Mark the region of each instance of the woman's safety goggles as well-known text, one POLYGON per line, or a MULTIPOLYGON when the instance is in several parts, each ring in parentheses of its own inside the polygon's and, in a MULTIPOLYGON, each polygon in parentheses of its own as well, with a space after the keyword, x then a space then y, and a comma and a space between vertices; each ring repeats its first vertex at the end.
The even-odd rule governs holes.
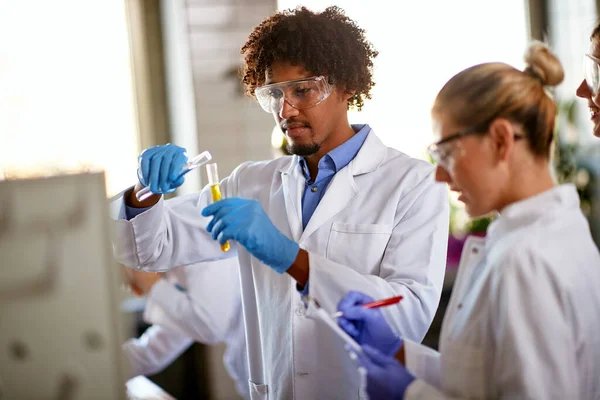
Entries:
MULTIPOLYGON (((464 155, 465 151, 461 145, 459 139, 470 135, 486 133, 489 129, 490 124, 496 118, 494 117, 488 122, 477 127, 465 130, 448 136, 428 146, 427 150, 434 163, 449 172, 453 169, 455 157, 464 155)), ((519 133, 514 133, 513 135, 515 140, 519 140, 524 138, 524 135, 519 133)))
POLYGON ((600 59, 596 57, 589 54, 586 54, 584 58, 584 74, 585 80, 589 88, 593 95, 597 95, 599 93, 600 85, 600 59))
POLYGON ((460 145, 459 141, 457 140, 463 137, 481 132, 481 129, 469 129, 449 136, 428 146, 427 150, 433 162, 448 171, 452 169, 454 158, 456 156, 455 152, 458 150, 461 155, 464 153, 464 149, 460 145))
POLYGON ((283 109, 284 102, 286 102, 295 109, 301 110, 310 108, 317 105, 329 97, 333 89, 333 85, 328 82, 326 77, 322 76, 307 78, 261 86, 255 89, 255 94, 258 101, 261 106, 266 112, 280 114, 283 109))

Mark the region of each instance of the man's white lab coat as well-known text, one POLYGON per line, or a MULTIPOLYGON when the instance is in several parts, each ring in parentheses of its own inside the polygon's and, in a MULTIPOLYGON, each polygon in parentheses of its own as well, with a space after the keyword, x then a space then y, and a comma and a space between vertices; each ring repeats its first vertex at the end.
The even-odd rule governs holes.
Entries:
MULTIPOLYGON (((354 160, 336 174, 306 227, 302 229, 301 203, 305 182, 296 156, 284 157, 272 161, 243 163, 220 185, 225 197, 239 196, 258 200, 278 229, 309 252, 310 273, 309 278, 310 295, 316 298, 326 310, 333 312, 340 298, 350 290, 360 290, 375 298, 403 295, 404 299, 398 306, 388 307, 385 312, 389 322, 407 338, 420 342, 429 327, 438 305, 444 275, 448 228, 448 202, 446 186, 433 182, 434 168, 426 162, 414 159, 388 147, 371 131, 354 160)), ((251 399, 355 399, 359 397, 359 377, 340 339, 322 323, 305 317, 305 309, 293 279, 287 274, 280 275, 258 261, 240 246, 236 246, 240 265, 242 295, 248 347, 251 399)), ((231 256, 233 252, 224 254, 205 229, 209 219, 201 217, 201 211, 210 201, 210 191, 206 187, 201 193, 175 198, 166 202, 162 200, 149 210, 128 221, 114 220, 116 258, 121 264, 153 271, 231 256)))
POLYGON ((227 345, 224 356, 225 367, 235 382, 239 393, 249 399, 246 349, 239 280, 239 270, 236 258, 176 268, 168 271, 165 278, 156 283, 148 294, 144 317, 147 323, 152 324, 140 338, 129 340, 122 346, 131 367, 132 376, 155 374, 168 366, 195 341, 205 344, 214 344, 223 342, 227 345), (178 290, 174 284, 180 285, 185 291, 178 290), (215 279, 219 279, 219 285, 215 285, 215 279))
POLYGON ((408 386, 405 399, 485 398, 538 399, 600 399, 600 257, 596 246, 591 239, 588 224, 580 210, 577 192, 572 185, 564 185, 507 207, 489 229, 487 239, 469 238, 464 248, 457 278, 442 327, 439 353, 408 341, 405 350, 407 366, 418 379, 408 386))

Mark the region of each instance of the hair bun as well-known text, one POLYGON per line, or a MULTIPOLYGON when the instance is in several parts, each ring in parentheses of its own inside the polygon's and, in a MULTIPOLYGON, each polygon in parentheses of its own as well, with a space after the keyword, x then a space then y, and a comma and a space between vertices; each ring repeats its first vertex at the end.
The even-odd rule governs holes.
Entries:
POLYGON ((564 70, 558 58, 552 53, 547 45, 538 41, 534 41, 529 46, 525 54, 525 59, 527 66, 524 72, 540 80, 544 86, 556 86, 562 82, 564 78, 564 70))

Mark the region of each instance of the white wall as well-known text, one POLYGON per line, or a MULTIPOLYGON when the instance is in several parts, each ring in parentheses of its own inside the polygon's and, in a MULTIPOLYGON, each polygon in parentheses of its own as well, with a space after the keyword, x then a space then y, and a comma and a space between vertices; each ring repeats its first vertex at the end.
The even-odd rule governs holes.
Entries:
POLYGON ((228 0, 189 0, 187 9, 191 56, 194 80, 199 151, 209 150, 218 164, 221 178, 227 175, 243 161, 272 159, 270 139, 274 123, 271 115, 264 112, 256 102, 241 93, 240 79, 235 76, 227 77, 227 72, 239 68, 242 64, 241 49, 253 27, 276 10, 276 0, 246 0, 242 1, 228 0))
MULTIPOLYGON (((185 148, 190 159, 199 153, 196 123, 196 114, 194 96, 194 89, 187 24, 187 12, 185 0, 161 0, 161 18, 164 48, 165 76, 168 105, 171 141, 185 148)), ((201 182, 207 182, 199 172, 188 176, 184 183, 177 191, 178 195, 196 192, 201 189, 201 182)))
POLYGON ((362 112, 351 114, 351 121, 369 123, 386 144, 413 156, 424 158, 427 145, 434 140, 430 120, 430 109, 437 93, 446 81, 461 70, 477 63, 492 61, 502 61, 521 68, 528 33, 525 12, 526 3, 522 0, 428 0, 424 1, 352 0, 325 1, 321 0, 278 0, 279 9, 292 8, 298 5, 304 5, 312 9, 321 10, 332 3, 339 6, 366 31, 366 36, 380 53, 375 60, 373 99, 366 102, 362 112))
POLYGON ((40 175, 68 170, 105 169, 107 174, 107 189, 110 196, 136 181, 137 154, 139 154, 124 3, 120 1, 85 2, 78 0, 36 0, 26 1, 0 0, 0 180, 4 176, 40 175))

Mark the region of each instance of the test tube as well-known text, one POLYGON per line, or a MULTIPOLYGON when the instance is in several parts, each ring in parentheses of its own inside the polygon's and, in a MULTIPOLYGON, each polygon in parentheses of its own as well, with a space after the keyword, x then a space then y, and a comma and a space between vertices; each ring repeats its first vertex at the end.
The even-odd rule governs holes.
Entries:
MULTIPOLYGON (((212 159, 210 152, 204 151, 190 160, 184 165, 178 178, 199 167, 205 164, 212 159)), ((149 197, 153 194, 151 191, 149 185, 137 192, 136 195, 137 200, 141 202, 149 197)))
MULTIPOLYGON (((206 165, 207 174, 208 178, 208 183, 210 187, 213 202, 221 200, 222 196, 219 181, 218 171, 216 163, 211 163, 206 165)), ((221 245, 221 249, 224 253, 230 250, 230 246, 229 242, 224 243, 226 244, 221 245)))

